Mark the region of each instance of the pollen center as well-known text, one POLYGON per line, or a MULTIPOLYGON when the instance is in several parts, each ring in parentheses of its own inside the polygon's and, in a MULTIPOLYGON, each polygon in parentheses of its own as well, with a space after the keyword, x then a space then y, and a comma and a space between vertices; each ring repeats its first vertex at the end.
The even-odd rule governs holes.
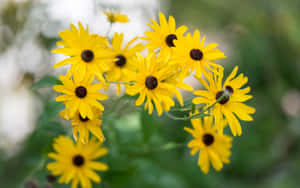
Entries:
POLYGON ((86 62, 86 63, 90 62, 94 59, 94 55, 93 51, 89 50, 84 50, 83 52, 82 50, 81 56, 82 60, 86 62))
POLYGON ((87 89, 85 87, 81 86, 80 86, 76 88, 75 92, 76 96, 80 98, 84 98, 87 94, 87 89))
POLYGON ((230 86, 226 86, 224 91, 219 91, 216 95, 216 100, 217 100, 224 94, 226 95, 218 102, 221 104, 225 104, 229 101, 230 97, 234 91, 232 87, 230 86))
POLYGON ((119 55, 115 57, 119 59, 114 63, 118 66, 121 67, 123 67, 126 63, 126 59, 123 55, 119 55))
POLYGON ((166 44, 170 47, 175 47, 174 42, 174 40, 177 40, 177 36, 174 34, 169 34, 166 38, 166 44))
POLYGON ((203 143, 207 146, 211 146, 209 145, 213 144, 214 140, 214 136, 208 133, 206 133, 205 135, 204 133, 202 140, 203 138, 203 143))
POLYGON ((83 156, 79 154, 77 156, 76 154, 73 158, 73 164, 78 167, 82 166, 83 165, 84 165, 85 160, 83 156))
POLYGON ((158 85, 158 81, 156 77, 152 76, 148 76, 145 81, 145 84, 147 88, 151 90, 156 88, 158 85))
POLYGON ((201 60, 203 57, 203 52, 199 49, 192 49, 190 52, 190 57, 194 60, 201 60))
MULTIPOLYGON (((229 100, 229 96, 227 95, 223 97, 219 102, 220 104, 224 104, 228 102, 229 100)), ((219 91, 216 95, 216 100, 218 100, 224 93, 224 91, 219 91)))
POLYGON ((85 122, 90 120, 87 116, 84 118, 82 117, 80 113, 79 112, 79 117, 80 121, 85 122))

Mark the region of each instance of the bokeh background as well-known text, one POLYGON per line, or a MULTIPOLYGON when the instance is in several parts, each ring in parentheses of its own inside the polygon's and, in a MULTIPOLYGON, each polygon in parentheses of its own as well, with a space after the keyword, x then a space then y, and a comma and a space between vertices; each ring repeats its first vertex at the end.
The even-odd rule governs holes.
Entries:
MULTIPOLYGON (((44 167, 44 162, 48 162, 46 155, 51 149, 52 138, 60 134, 70 134, 70 123, 63 120, 56 115, 64 107, 54 101, 56 95, 51 87, 55 82, 54 76, 64 73, 66 69, 53 70, 52 65, 64 57, 50 53, 58 39, 57 33, 69 27, 70 23, 82 22, 89 25, 90 31, 105 35, 109 25, 101 11, 111 8, 122 11, 129 16, 130 23, 114 25, 112 32, 124 32, 127 40, 135 36, 142 36, 147 27, 146 23, 151 18, 157 19, 158 11, 174 16, 179 25, 187 25, 192 33, 196 28, 207 36, 208 42, 217 42, 228 58, 219 62, 224 65, 227 75, 237 64, 240 71, 248 76, 254 98, 248 104, 256 107, 255 121, 248 123, 242 122, 243 135, 234 139, 232 150, 231 163, 220 172, 210 171, 209 175, 204 175, 197 166, 197 158, 189 156, 189 150, 185 147, 173 147, 177 144, 187 143, 190 138, 183 130, 183 126, 189 126, 189 122, 171 120, 166 117, 149 116, 139 108, 135 108, 133 99, 125 96, 120 99, 112 95, 105 105, 106 110, 102 127, 107 138, 104 145, 110 149, 109 155, 103 159, 110 166, 110 170, 101 174, 103 182, 93 187, 117 188, 132 187, 142 188, 225 187, 297 188, 300 183, 300 25, 300 0, 229 0, 223 1, 201 0, 154 0, 150 1, 146 0, 0 0, 0 158, 0 187, 10 188, 23 187, 30 182, 45 188, 47 171, 44 167)), ((201 88, 199 84, 191 80, 195 88, 201 88)), ((70 187, 54 183, 53 187, 70 187)), ((192 96, 184 96, 188 99, 192 96)))

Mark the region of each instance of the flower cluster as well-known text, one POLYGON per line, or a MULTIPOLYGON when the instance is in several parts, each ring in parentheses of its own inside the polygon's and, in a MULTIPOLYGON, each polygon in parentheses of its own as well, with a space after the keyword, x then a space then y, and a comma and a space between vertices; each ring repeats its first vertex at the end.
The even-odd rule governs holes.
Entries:
MULTIPOLYGON (((224 128, 229 127, 233 136, 241 135, 242 131, 239 119, 245 121, 253 121, 251 114, 255 113, 255 109, 242 103, 253 97, 249 94, 250 88, 244 86, 248 80, 243 74, 237 75, 238 67, 236 67, 223 83, 223 67, 215 62, 226 57, 223 52, 217 48, 218 43, 205 44, 205 35, 201 39, 199 30, 187 34, 187 26, 176 27, 175 19, 171 16, 167 19, 163 14, 159 12, 159 23, 151 19, 152 24, 147 25, 152 29, 145 32, 145 36, 140 38, 145 45, 137 41, 138 37, 134 38, 124 45, 124 33, 114 33, 111 39, 91 32, 79 22, 78 28, 71 23, 71 28, 59 33, 62 40, 56 43, 61 47, 51 52, 63 54, 69 57, 54 65, 54 69, 66 65, 71 65, 66 74, 59 77, 62 84, 54 86, 54 90, 64 94, 57 97, 56 101, 64 103, 65 109, 59 114, 64 118, 72 121, 73 131, 73 136, 77 143, 76 147, 69 138, 61 137, 55 140, 54 147, 58 154, 50 153, 48 156, 58 161, 48 165, 48 169, 52 171, 54 175, 62 175, 60 182, 68 183, 73 178, 72 187, 76 187, 79 181, 82 187, 91 187, 89 179, 100 183, 99 177, 90 169, 103 170, 108 169, 106 165, 90 161, 95 158, 106 154, 107 150, 98 148, 105 139, 100 127, 102 114, 104 107, 100 102, 109 99, 107 95, 100 92, 101 89, 106 89, 115 83, 117 96, 121 95, 121 87, 125 90, 126 94, 133 96, 137 95, 136 106, 144 105, 144 109, 151 115, 155 109, 159 117, 165 112, 169 117, 176 117, 168 113, 175 105, 175 96, 181 107, 185 106, 180 89, 192 92, 197 96, 192 101, 194 105, 186 111, 190 111, 190 116, 174 119, 185 120, 191 120, 192 128, 185 127, 184 130, 191 134, 194 139, 187 144, 191 149, 191 156, 200 151, 198 164, 204 173, 208 173, 210 164, 217 170, 221 169, 224 163, 229 163, 230 151, 232 143, 232 137, 223 133, 224 128), (194 91, 193 87, 183 82, 187 76, 195 76, 204 87, 200 90, 194 91), (96 137, 89 141, 89 131, 96 137), (146 49, 148 54, 143 56, 141 52, 146 49)), ((105 12, 109 22, 127 22, 129 18, 119 13, 105 12)))

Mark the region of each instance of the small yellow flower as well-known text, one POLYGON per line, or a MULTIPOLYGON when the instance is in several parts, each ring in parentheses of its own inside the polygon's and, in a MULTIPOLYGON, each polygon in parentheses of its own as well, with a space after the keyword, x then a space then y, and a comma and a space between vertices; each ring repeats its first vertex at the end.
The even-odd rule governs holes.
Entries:
POLYGON ((195 155, 199 150, 200 152, 198 160, 198 165, 204 174, 208 174, 210 167, 210 162, 214 168, 218 171, 223 168, 223 163, 227 164, 230 163, 229 158, 231 154, 230 150, 232 146, 232 138, 223 134, 217 133, 217 127, 213 125, 213 116, 208 116, 204 118, 202 123, 202 119, 192 119, 191 121, 193 129, 184 126, 184 130, 188 132, 192 135, 194 139, 188 143, 188 147, 191 148, 191 156, 195 155))
POLYGON ((127 16, 128 15, 122 14, 119 12, 118 13, 111 11, 103 11, 106 16, 107 16, 107 20, 111 23, 119 22, 121 23, 125 23, 129 22, 129 20, 127 16))
MULTIPOLYGON (((255 108, 248 106, 242 103, 252 98, 252 96, 247 94, 250 92, 250 87, 242 88, 247 82, 248 78, 242 74, 241 74, 235 78, 238 68, 237 65, 232 72, 227 78, 222 85, 223 73, 223 69, 215 70, 213 74, 209 73, 204 74, 208 82, 201 78, 197 78, 207 90, 199 90, 194 92, 195 95, 199 95, 199 97, 194 98, 193 101, 194 104, 205 104, 209 106, 216 102, 223 94, 227 95, 213 107, 211 114, 215 117, 216 125, 221 125, 220 123, 224 115, 227 120, 232 133, 234 136, 242 134, 242 129, 237 117, 244 121, 253 121, 253 118, 249 115, 255 113, 255 108)), ((223 127, 219 127, 219 130, 223 129, 223 127)))
POLYGON ((72 182, 71 188, 77 188, 79 183, 83 188, 92 188, 91 180, 97 183, 101 183, 101 178, 95 171, 108 171, 108 166, 102 162, 94 161, 97 159, 104 156, 108 153, 108 148, 101 148, 101 142, 97 142, 97 141, 94 137, 85 145, 80 142, 76 144, 73 143, 72 139, 64 136, 60 136, 54 139, 53 147, 56 153, 49 153, 47 157, 54 159, 56 162, 51 162, 47 165, 47 169, 51 171, 54 176, 61 176, 57 182, 62 183, 68 184, 71 180, 72 182))
POLYGON ((184 38, 174 41, 175 46, 174 51, 171 62, 180 66, 183 71, 188 71, 193 72, 195 69, 197 77, 200 77, 203 72, 207 72, 206 68, 207 69, 211 70, 216 67, 220 67, 220 65, 215 64, 213 60, 221 59, 225 58, 224 53, 215 48, 219 45, 216 43, 212 43, 204 47, 205 35, 200 41, 200 33, 197 29, 192 36, 189 32, 184 38))
POLYGON ((159 17, 160 25, 152 19, 151 20, 151 21, 153 25, 147 24, 149 27, 153 29, 153 31, 146 31, 145 33, 146 37, 141 37, 141 39, 148 41, 150 42, 145 46, 151 50, 152 50, 160 48, 160 53, 168 60, 172 54, 172 50, 175 45, 175 41, 180 39, 182 38, 184 33, 186 32, 187 28, 186 26, 180 26, 180 27, 176 29, 176 25, 174 17, 170 16, 168 22, 167 21, 163 13, 159 12, 159 17))
POLYGON ((87 75, 79 76, 80 73, 74 73, 72 79, 70 72, 65 76, 61 75, 59 78, 62 82, 63 85, 56 85, 52 88, 58 92, 66 94, 64 95, 58 96, 56 99, 57 102, 63 102, 69 111, 69 118, 73 118, 76 112, 79 112, 83 118, 94 119, 95 115, 92 109, 94 107, 102 111, 104 110, 104 106, 97 100, 107 100, 108 96, 99 92, 99 90, 103 88, 103 84, 100 83, 91 85, 94 79, 94 75, 87 75))
POLYGON ((163 110, 168 111, 171 109, 169 108, 175 105, 175 104, 172 98, 175 93, 177 98, 181 105, 183 105, 182 97, 178 89, 179 88, 191 91, 194 89, 188 85, 183 83, 181 78, 176 77, 178 76, 171 67, 163 63, 158 62, 154 52, 150 52, 144 59, 141 54, 137 54, 138 71, 134 80, 134 85, 128 86, 126 91, 129 95, 133 95, 140 94, 136 102, 136 106, 142 105, 146 99, 146 102, 144 108, 148 110, 149 114, 152 114, 154 102, 156 109, 159 116, 163 113, 163 110))
POLYGON ((71 64, 71 71, 76 71, 80 70, 82 74, 86 73, 95 75, 99 80, 104 81, 103 74, 106 71, 110 69, 111 63, 115 58, 109 54, 108 47, 108 41, 103 37, 96 34, 89 34, 88 26, 86 30, 79 21, 79 30, 71 23, 71 30, 66 29, 65 31, 59 33, 59 35, 62 39, 62 41, 57 42, 57 45, 62 46, 62 48, 52 50, 52 53, 58 53, 63 54, 70 57, 57 63, 52 67, 57 68, 66 65, 71 64))
MULTIPOLYGON (((83 118, 79 112, 76 112, 73 118, 72 117, 73 136, 76 141, 78 140, 82 142, 83 143, 87 143, 89 139, 89 132, 90 132, 101 142, 103 142, 105 138, 101 129, 102 120, 98 119, 102 117, 102 113, 99 109, 93 108, 92 107, 93 113, 95 115, 94 119, 90 119, 87 117, 83 118)), ((68 109, 65 109, 59 113, 60 116, 64 118, 69 120, 70 119, 69 114, 70 114, 68 109)))
MULTIPOLYGON (((106 79, 109 81, 120 81, 127 82, 131 81, 134 76, 137 67, 135 59, 136 59, 136 52, 140 52, 144 49, 144 45, 143 45, 139 43, 131 47, 129 46, 132 44, 137 40, 137 37, 136 37, 127 43, 123 49, 122 46, 124 36, 123 33, 119 34, 120 33, 115 33, 112 39, 112 44, 110 48, 111 54, 115 57, 115 61, 111 69, 111 70, 106 73, 106 79)), ((120 84, 117 84, 117 94, 119 97, 120 93, 120 84)))

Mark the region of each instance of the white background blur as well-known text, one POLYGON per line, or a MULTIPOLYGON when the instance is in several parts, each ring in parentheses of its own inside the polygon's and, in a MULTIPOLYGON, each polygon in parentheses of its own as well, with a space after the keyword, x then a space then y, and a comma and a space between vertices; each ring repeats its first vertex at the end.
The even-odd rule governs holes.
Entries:
MULTIPOLYGON (((20 11, 16 11, 16 19, 22 20, 26 14, 27 18, 25 21, 23 29, 15 33, 8 27, 0 22, 0 47, 6 45, 4 50, 0 50, 0 143, 0 147, 10 155, 18 150, 18 143, 22 142, 33 129, 38 116, 41 105, 40 101, 34 96, 31 89, 32 83, 38 80, 45 75, 64 73, 65 69, 53 70, 51 65, 65 57, 61 55, 51 54, 49 50, 40 47, 38 39, 40 35, 56 38, 59 31, 69 28, 70 23, 77 24, 80 20, 84 25, 88 24, 90 31, 96 33, 104 35, 107 32, 109 25, 102 10, 112 9, 119 10, 130 18, 130 23, 116 23, 113 28, 111 34, 116 31, 119 32, 124 32, 126 41, 136 36, 142 36, 147 27, 146 23, 151 18, 155 18, 158 12, 162 7, 166 8, 168 1, 150 0, 32 0, 33 4, 28 13, 20 11), (4 41, 10 41, 9 45, 4 44, 4 41)), ((13 5, 15 6, 28 3, 28 0, 0 0, 0 15, 4 12, 7 7, 13 5)))

